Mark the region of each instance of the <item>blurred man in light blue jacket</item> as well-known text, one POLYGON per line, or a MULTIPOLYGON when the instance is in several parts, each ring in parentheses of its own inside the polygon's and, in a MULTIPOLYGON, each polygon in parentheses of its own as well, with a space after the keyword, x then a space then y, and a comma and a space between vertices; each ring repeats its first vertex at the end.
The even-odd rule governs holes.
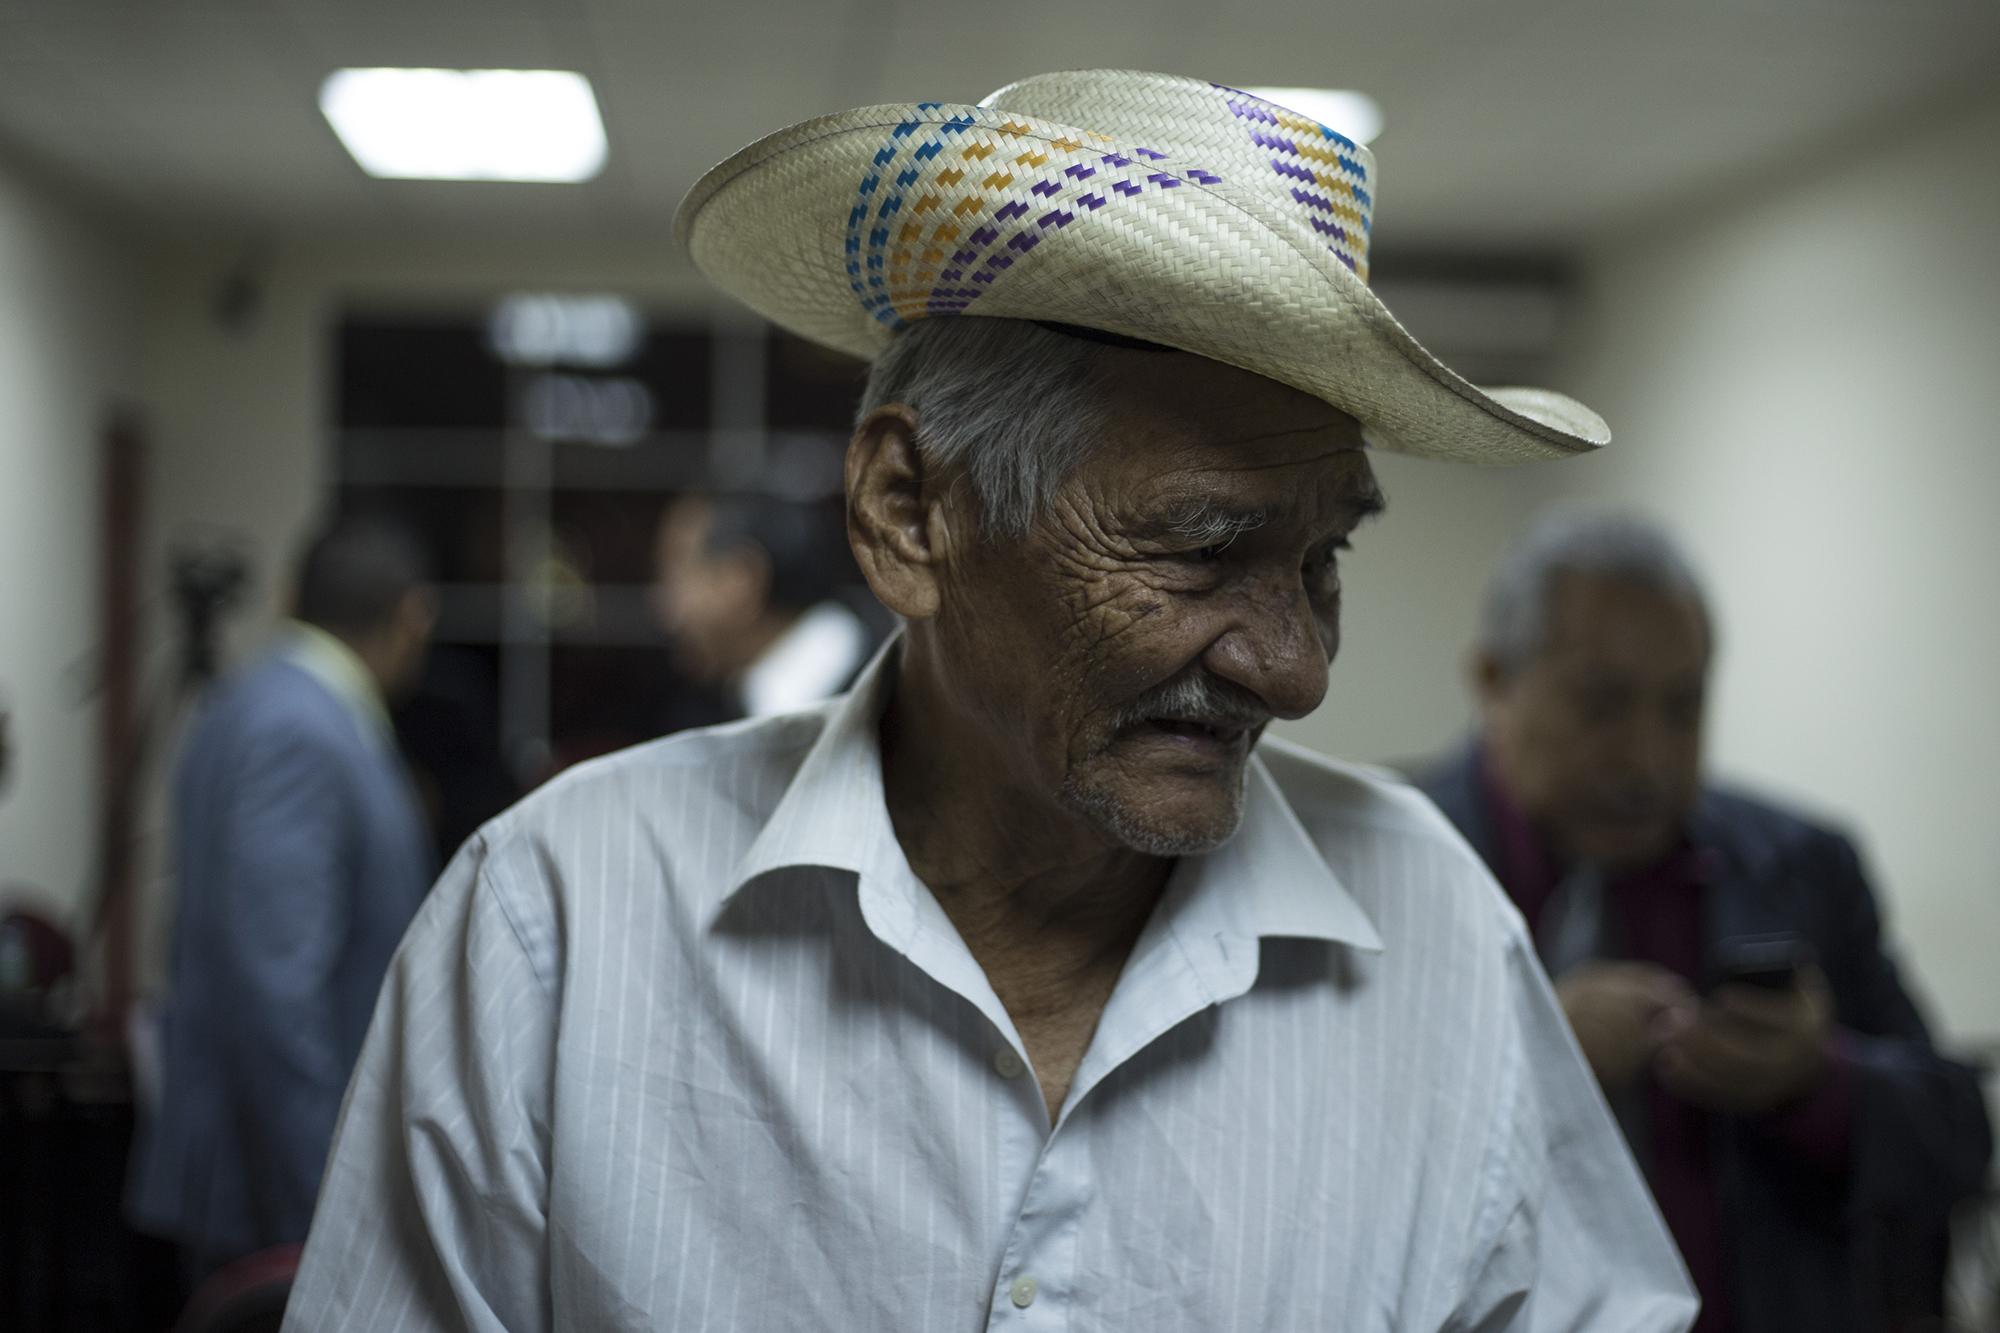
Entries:
POLYGON ((136 1147, 130 1202, 135 1223, 180 1245, 191 1281, 251 1252, 304 1240, 342 1097, 387 965, 436 870, 418 802, 397 750, 386 706, 417 679, 436 612, 421 550, 406 533, 381 523, 348 520, 312 540, 299 567, 294 621, 271 653, 218 685, 191 729, 173 784, 173 819, 177 901, 170 986, 162 1015, 160 1104, 136 1147))

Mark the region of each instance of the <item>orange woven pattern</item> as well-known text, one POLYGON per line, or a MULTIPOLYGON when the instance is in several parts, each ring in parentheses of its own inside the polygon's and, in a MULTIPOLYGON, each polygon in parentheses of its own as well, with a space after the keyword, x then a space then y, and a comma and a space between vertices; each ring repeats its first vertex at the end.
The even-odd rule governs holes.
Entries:
MULTIPOLYGON (((915 318, 963 312, 1001 274, 1055 233, 1121 199, 1183 186, 1220 184, 1222 178, 1201 168, 1166 168, 1167 154, 1141 146, 1119 151, 1108 136, 1090 132, 1052 136, 1014 119, 986 129, 968 115, 912 120, 897 124, 862 178, 848 221, 847 270, 851 286, 870 315, 896 329, 915 318)), ((919 113, 939 109, 931 102, 917 106, 919 113)))
POLYGON ((1271 153, 1269 160, 1274 171, 1290 183, 1289 195, 1304 208, 1307 222, 1327 240, 1328 248, 1365 282, 1368 272, 1367 247, 1372 226, 1372 197, 1367 187, 1368 172, 1351 140, 1328 127, 1252 95, 1221 85, 1213 85, 1224 97, 1232 113, 1245 124, 1252 144, 1271 153))

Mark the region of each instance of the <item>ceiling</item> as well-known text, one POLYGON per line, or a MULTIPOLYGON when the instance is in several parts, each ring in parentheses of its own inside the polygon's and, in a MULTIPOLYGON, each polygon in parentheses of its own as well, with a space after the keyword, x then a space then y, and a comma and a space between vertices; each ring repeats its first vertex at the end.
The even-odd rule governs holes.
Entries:
POLYGON ((1647 215, 1694 217, 1758 172, 1848 143, 1883 152, 1869 129, 2000 75, 2000 2, 1977 0, 1270 0, 1255 7, 1165 0, 1144 7, 1077 0, 1025 0, 961 11, 921 0, 791 0, 698 5, 660 0, 0 0, 0 142, 78 182, 148 230, 247 236, 515 235, 576 244, 665 232, 680 195, 703 169, 759 134, 818 113, 877 101, 974 100, 1004 81, 1036 70, 1096 65, 1160 68, 1238 84, 1359 86, 1385 106, 1377 252, 1561 252, 1604 228, 1647 215), (375 181, 361 175, 317 113, 316 89, 329 70, 349 66, 559 67, 586 72, 598 90, 612 149, 604 175, 582 186, 375 181))

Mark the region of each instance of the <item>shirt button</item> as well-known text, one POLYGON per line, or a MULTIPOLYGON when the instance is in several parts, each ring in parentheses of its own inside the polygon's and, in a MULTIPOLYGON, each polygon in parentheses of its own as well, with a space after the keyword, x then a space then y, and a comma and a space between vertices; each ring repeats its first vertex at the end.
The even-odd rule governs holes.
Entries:
POLYGON ((1021 1077, 1026 1071, 1027 1067, 1020 1055, 1010 1046, 1005 1046, 996 1051, 993 1060, 994 1069, 1004 1078, 1011 1080, 1021 1077))
POLYGON ((1009 1294, 1013 1304, 1018 1308, 1026 1308, 1032 1304, 1037 1294, 1037 1283, 1032 1277, 1022 1276, 1012 1283, 1009 1294))

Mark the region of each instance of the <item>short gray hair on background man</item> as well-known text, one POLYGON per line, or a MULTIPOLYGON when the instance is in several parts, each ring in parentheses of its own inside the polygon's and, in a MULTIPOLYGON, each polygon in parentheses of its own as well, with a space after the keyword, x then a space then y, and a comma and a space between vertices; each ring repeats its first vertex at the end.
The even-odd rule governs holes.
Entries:
POLYGON ((1502 557, 1488 585, 1481 628, 1481 647, 1508 675, 1525 666, 1547 646, 1550 608, 1558 575, 1569 573, 1616 581, 1691 600, 1700 611, 1712 650, 1715 630, 1701 581, 1677 543, 1660 526, 1631 513, 1565 508, 1541 518, 1502 557))
POLYGON ((924 461, 945 471, 961 470, 974 492, 983 524, 990 533, 1023 537, 1108 424, 1108 410, 1094 389, 1107 344, 1061 334, 1022 320, 963 316, 924 319, 897 336, 872 364, 856 424, 884 405, 901 402, 917 415, 917 444, 924 461))

